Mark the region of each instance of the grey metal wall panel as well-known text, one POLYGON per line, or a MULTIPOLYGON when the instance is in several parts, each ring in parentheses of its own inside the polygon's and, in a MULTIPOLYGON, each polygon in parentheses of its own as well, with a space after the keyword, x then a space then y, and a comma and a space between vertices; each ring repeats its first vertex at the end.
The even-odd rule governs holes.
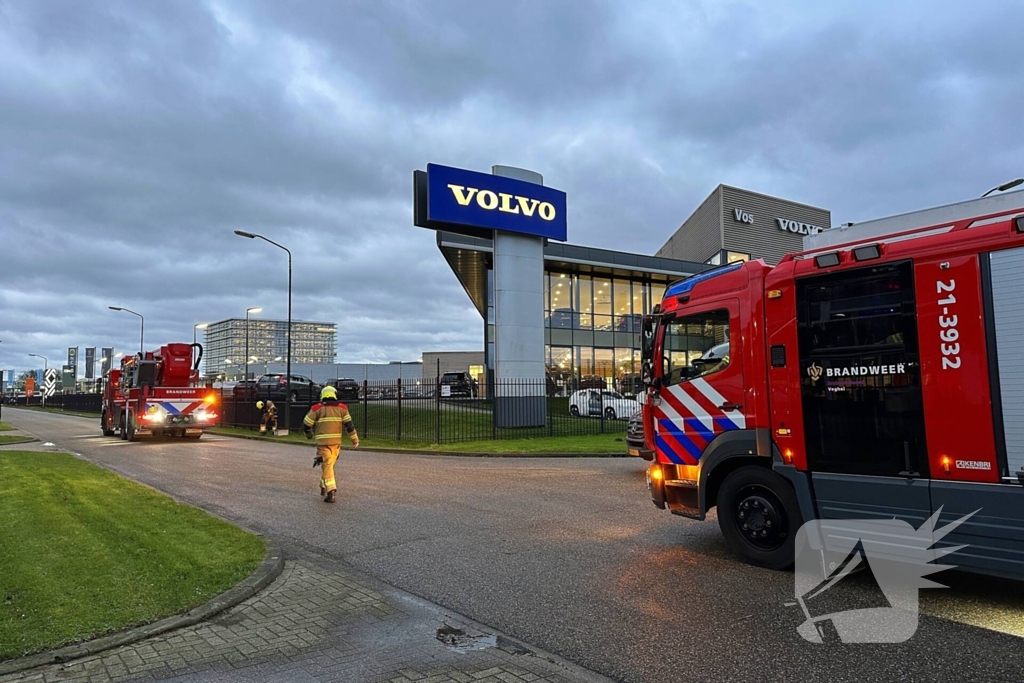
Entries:
POLYGON ((657 252, 656 256, 690 261, 703 262, 722 249, 721 196, 721 186, 718 186, 657 252))
POLYGON ((994 316, 995 320, 998 366, 1009 473, 1013 474, 1024 467, 1024 355, 1020 350, 1020 341, 1024 336, 1024 247, 991 253, 990 257, 994 316))
POLYGON ((750 254, 755 258, 762 258, 769 264, 777 264, 785 254, 803 251, 804 235, 780 228, 779 220, 793 221, 826 229, 830 228, 830 211, 728 186, 722 186, 722 203, 723 249, 750 254), (746 215, 738 219, 735 213, 737 209, 746 215))
POLYGON ((982 215, 1024 210, 1024 191, 1017 191, 921 210, 893 216, 870 220, 831 230, 804 239, 805 249, 809 250, 847 243, 858 240, 883 236, 914 229, 948 224, 955 221, 982 215))

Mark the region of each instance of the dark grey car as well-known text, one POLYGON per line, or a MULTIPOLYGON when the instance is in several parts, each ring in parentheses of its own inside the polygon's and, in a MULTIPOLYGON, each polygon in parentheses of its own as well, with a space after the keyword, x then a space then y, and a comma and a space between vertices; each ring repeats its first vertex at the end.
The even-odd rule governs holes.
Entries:
POLYGON ((626 435, 627 451, 629 455, 641 457, 645 460, 650 461, 654 460, 654 453, 646 447, 642 411, 635 411, 628 420, 626 435))

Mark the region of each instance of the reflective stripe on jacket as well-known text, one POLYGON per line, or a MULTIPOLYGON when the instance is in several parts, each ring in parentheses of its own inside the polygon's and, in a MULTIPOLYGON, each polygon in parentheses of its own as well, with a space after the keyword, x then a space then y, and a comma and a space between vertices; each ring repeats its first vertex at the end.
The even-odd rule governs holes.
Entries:
POLYGON ((351 435, 356 434, 353 422, 346 405, 331 401, 313 405, 303 420, 304 427, 313 431, 316 444, 337 445, 342 443, 342 432, 347 432, 351 435))

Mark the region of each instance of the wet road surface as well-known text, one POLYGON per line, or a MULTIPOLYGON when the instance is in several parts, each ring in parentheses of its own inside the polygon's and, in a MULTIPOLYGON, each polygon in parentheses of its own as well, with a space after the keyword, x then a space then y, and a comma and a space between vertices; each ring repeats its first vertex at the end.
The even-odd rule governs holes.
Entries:
MULTIPOLYGON (((731 555, 714 521, 697 522, 674 517, 651 506, 643 481, 643 463, 634 459, 556 459, 468 458, 345 451, 338 462, 339 502, 330 507, 319 500, 312 448, 207 435, 199 442, 166 441, 130 443, 98 436, 97 420, 9 409, 3 419, 92 461, 278 539, 285 546, 309 548, 610 677, 623 681, 740 680, 1022 680, 1024 672, 1024 584, 949 572, 934 576, 952 589, 923 591, 919 632, 906 643, 885 645, 810 644, 796 634, 803 615, 793 602, 793 575, 746 566, 731 555)), ((862 599, 874 589, 868 576, 844 580, 852 600, 862 599)))

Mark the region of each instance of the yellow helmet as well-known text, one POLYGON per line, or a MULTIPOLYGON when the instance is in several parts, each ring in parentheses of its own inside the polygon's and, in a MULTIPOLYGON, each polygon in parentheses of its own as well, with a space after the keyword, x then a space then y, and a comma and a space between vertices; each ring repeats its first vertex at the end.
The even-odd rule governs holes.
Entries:
POLYGON ((337 391, 335 387, 331 386, 324 386, 320 392, 320 396, 321 400, 333 399, 337 399, 337 391))
POLYGON ((256 406, 258 409, 262 409, 264 406, 264 402, 262 401, 257 401, 256 406))

